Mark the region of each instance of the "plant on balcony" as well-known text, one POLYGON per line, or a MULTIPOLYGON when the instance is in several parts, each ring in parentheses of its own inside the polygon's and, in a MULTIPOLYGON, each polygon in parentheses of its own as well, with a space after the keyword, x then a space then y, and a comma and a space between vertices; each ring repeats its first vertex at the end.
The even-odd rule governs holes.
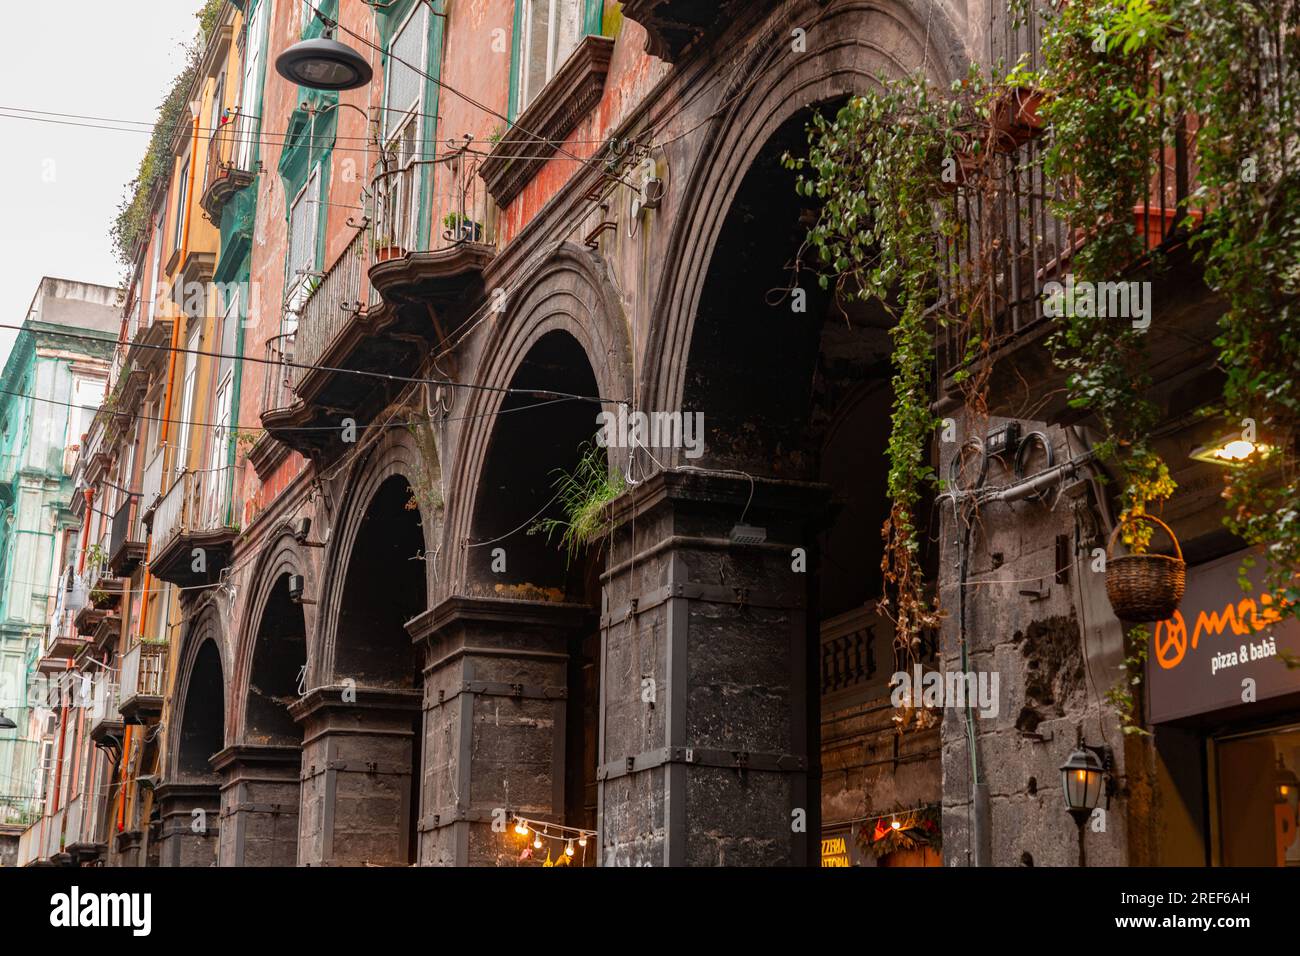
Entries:
POLYGON ((480 223, 458 212, 452 212, 443 217, 444 235, 449 241, 463 241, 480 242, 482 238, 482 228, 480 223))
POLYGON ((402 258, 407 254, 407 250, 395 242, 394 238, 391 233, 378 233, 373 241, 373 247, 377 261, 382 262, 397 258, 402 258))
POLYGON ((562 518, 544 518, 536 521, 527 532, 545 534, 549 543, 552 534, 558 531, 569 562, 573 560, 583 548, 597 542, 610 530, 608 505, 627 489, 622 474, 615 470, 611 476, 607 457, 603 448, 588 444, 580 448, 580 457, 572 472, 556 471, 557 499, 566 516, 562 518))
POLYGON ((88 546, 86 553, 86 564, 91 572, 107 563, 107 555, 104 549, 98 543, 88 546))
POLYGON ((1282 599, 1283 613, 1300 617, 1300 463, 1297 459, 1297 425, 1300 418, 1300 166, 1300 5, 1284 0, 1245 3, 1232 0, 1180 0, 1172 4, 1190 41, 1170 50, 1167 86, 1197 120, 1198 190, 1193 199, 1207 211, 1192 248, 1205 266, 1205 282, 1227 306, 1219 321, 1218 364, 1226 376, 1222 401, 1216 410, 1237 429, 1250 420, 1268 445, 1225 473, 1226 526, 1264 553, 1264 587, 1282 599))
MULTIPOLYGON (((1059 217, 1084 231, 1085 240, 1074 256, 1075 282, 1098 283, 1117 279, 1143 254, 1143 237, 1136 231, 1132 210, 1148 195, 1148 162, 1163 149, 1162 126, 1156 119, 1160 101, 1158 77, 1172 21, 1149 0, 1123 4, 1083 2, 1067 5, 1044 37, 1044 84, 1053 94, 1042 107, 1055 132, 1045 159, 1047 174, 1073 186, 1055 205, 1059 217)), ((1144 331, 1125 318, 1095 316, 1093 307, 1060 307, 1061 325, 1051 340, 1056 362, 1068 375, 1071 405, 1095 413, 1106 436, 1097 450, 1102 457, 1117 459, 1122 480, 1120 521, 1125 544, 1137 555, 1146 551, 1153 530, 1149 522, 1128 520, 1162 503, 1177 489, 1166 464, 1155 451, 1148 436, 1158 417, 1158 410, 1146 396, 1152 385, 1144 331)))
POLYGON ((204 46, 206 22, 200 13, 200 32, 190 43, 182 45, 186 65, 177 76, 159 108, 158 115, 148 146, 138 168, 136 177, 126 188, 126 195, 119 205, 110 233, 119 260, 129 269, 134 267, 138 248, 147 237, 153 211, 152 202, 159 187, 166 183, 172 173, 171 142, 177 125, 187 121, 189 92, 197 72, 204 46))

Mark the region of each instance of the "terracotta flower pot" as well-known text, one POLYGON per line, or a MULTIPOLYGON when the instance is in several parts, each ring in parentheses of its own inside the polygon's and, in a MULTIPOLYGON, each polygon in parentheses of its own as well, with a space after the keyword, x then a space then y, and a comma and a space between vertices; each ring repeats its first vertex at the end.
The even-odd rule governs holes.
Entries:
POLYGON ((1043 91, 1027 87, 1015 87, 1007 90, 994 104, 991 115, 991 122, 995 135, 995 147, 1002 151, 1011 152, 1041 133, 1045 125, 1039 112, 1044 96, 1043 91))
POLYGON ((1137 234, 1143 237, 1147 248, 1155 248, 1159 246, 1176 222, 1189 215, 1195 224, 1199 224, 1202 214, 1200 210, 1189 210, 1181 211, 1175 208, 1140 204, 1133 207, 1134 220, 1137 234))
POLYGON ((407 252, 404 248, 396 245, 384 245, 376 247, 376 262, 382 262, 406 256, 407 252))

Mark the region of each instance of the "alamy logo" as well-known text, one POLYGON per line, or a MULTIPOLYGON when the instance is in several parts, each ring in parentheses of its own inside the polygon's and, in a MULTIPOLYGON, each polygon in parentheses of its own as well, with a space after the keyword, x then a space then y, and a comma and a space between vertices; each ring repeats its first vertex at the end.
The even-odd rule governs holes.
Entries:
POLYGON ((1151 283, 1147 281, 1119 281, 1095 283, 1088 281, 1075 281, 1073 274, 1066 274, 1064 283, 1050 281, 1043 285, 1043 315, 1049 318, 1072 316, 1087 318, 1131 318, 1133 328, 1143 330, 1149 327, 1151 311, 1151 283))
POLYGON ((997 672, 923 671, 920 665, 914 665, 913 674, 903 671, 895 672, 890 678, 891 704, 895 707, 957 708, 974 707, 984 718, 997 717, 999 710, 999 676, 997 672))
POLYGON ((617 413, 604 410, 597 415, 599 430, 595 439, 600 447, 663 449, 683 448, 687 459, 697 459, 704 454, 704 421, 702 412, 629 412, 626 405, 619 405, 617 413))
POLYGON ((104 893, 92 892, 82 893, 75 884, 68 893, 56 893, 51 898, 50 924, 54 927, 74 928, 81 927, 130 927, 136 937, 147 936, 151 933, 151 893, 104 893))

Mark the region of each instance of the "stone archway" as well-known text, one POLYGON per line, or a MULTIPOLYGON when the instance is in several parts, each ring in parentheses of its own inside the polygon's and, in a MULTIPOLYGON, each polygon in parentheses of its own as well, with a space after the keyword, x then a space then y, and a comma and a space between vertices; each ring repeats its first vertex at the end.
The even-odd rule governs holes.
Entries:
POLYGON ((235 656, 235 674, 231 691, 233 736, 237 742, 217 755, 212 764, 222 775, 222 812, 224 823, 218 864, 225 866, 293 866, 297 861, 302 729, 288 711, 305 687, 309 626, 306 611, 315 605, 299 603, 311 599, 301 546, 287 527, 276 532, 250 578, 252 591, 235 656), (291 592, 291 583, 304 593, 291 592))
MULTIPOLYGON (((876 77, 924 68, 942 84, 965 59, 939 11, 932 18, 916 3, 801 4, 777 15, 806 30, 806 53, 758 43, 752 56, 764 63, 721 97, 735 99, 704 134, 673 222, 643 370, 648 411, 704 415, 705 448, 689 461, 680 447, 656 457, 667 466, 617 503, 614 552, 604 579, 608 685, 604 689, 604 803, 632 809, 603 819, 601 841, 603 862, 628 865, 816 865, 821 808, 822 637, 830 620, 865 632, 872 624, 839 618, 867 612, 879 542, 885 464, 876 426, 889 420, 887 389, 854 393, 856 385, 888 380, 888 323, 876 309, 850 308, 828 323, 828 311, 838 308, 809 272, 792 276, 809 215, 780 156, 806 147, 804 129, 813 112, 877 87, 876 77), (665 650, 648 671, 655 686, 670 688, 654 709, 633 703, 646 678, 627 666, 651 637, 665 650), (797 283, 807 296, 801 313, 780 293, 797 283), (837 459, 859 463, 860 472, 841 473, 827 463, 837 459), (821 573, 838 562, 850 572, 821 573)), ((892 640, 881 634, 878 669, 888 677, 892 640)), ((764 36, 787 37, 790 32, 768 23, 764 36)))
POLYGON ((154 790, 161 821, 160 864, 164 866, 215 866, 220 832, 220 778, 211 761, 224 747, 226 724, 226 666, 219 609, 211 603, 194 620, 184 642, 178 666, 178 689, 175 703, 176 729, 169 739, 166 780, 154 790))
POLYGON ((428 607, 430 540, 436 540, 436 504, 421 491, 438 484, 437 461, 428 461, 410 433, 401 428, 386 435, 357 465, 330 539, 325 580, 321 589, 321 648, 309 670, 309 688, 288 712, 301 726, 303 746, 298 859, 304 865, 406 865, 415 862, 423 731, 420 662, 404 625, 428 607))
MULTIPOLYGON (((594 830, 597 823, 600 549, 583 547, 567 558, 556 538, 526 533, 538 520, 563 514, 555 500, 558 474, 572 472, 586 445, 606 468, 622 469, 622 452, 594 447, 599 411, 630 395, 630 353, 625 319, 598 255, 564 243, 517 287, 507 311, 484 344, 475 390, 458 413, 465 423, 457 438, 458 464, 449 495, 447 562, 450 595, 411 624, 410 632, 425 644, 427 747, 421 863, 448 865, 520 863, 526 847, 510 826, 504 834, 491 825, 502 810, 552 824, 594 830)), ((566 840, 548 840, 532 862, 564 853, 566 840)), ((595 847, 588 840, 572 857, 578 863, 596 863, 595 847)))

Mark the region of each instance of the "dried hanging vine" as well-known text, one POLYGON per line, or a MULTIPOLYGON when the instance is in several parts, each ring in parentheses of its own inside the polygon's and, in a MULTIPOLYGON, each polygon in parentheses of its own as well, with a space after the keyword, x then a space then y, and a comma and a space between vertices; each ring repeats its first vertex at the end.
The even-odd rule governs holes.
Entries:
POLYGON ((926 587, 919 563, 920 545, 915 513, 925 487, 937 481, 930 459, 930 443, 939 422, 932 410, 931 372, 936 362, 935 327, 958 327, 957 339, 964 342, 963 367, 954 377, 971 411, 984 416, 988 366, 980 361, 994 344, 991 317, 997 304, 989 261, 993 229, 979 227, 974 255, 958 255, 969 235, 969 220, 943 212, 956 188, 989 192, 997 189, 989 112, 1008 90, 1006 84, 989 82, 974 67, 966 79, 948 91, 937 90, 921 75, 881 81, 877 93, 853 97, 832 117, 817 113, 808 128, 809 156, 784 156, 786 166, 798 172, 796 190, 822 204, 806 243, 820 266, 819 284, 845 300, 876 301, 896 320, 892 330, 893 395, 887 488, 891 509, 882 529, 884 548, 881 567, 886 590, 880 607, 894 619, 896 646, 910 656, 922 631, 937 625, 939 612, 926 587))

